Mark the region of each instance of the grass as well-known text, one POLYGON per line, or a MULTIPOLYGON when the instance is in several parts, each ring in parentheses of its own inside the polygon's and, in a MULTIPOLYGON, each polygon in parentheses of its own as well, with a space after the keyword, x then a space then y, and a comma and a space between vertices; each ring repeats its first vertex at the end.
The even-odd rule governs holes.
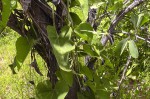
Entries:
MULTIPOLYGON (((29 65, 31 62, 30 57, 30 53, 21 68, 20 71, 17 71, 17 74, 14 75, 9 67, 9 65, 13 63, 15 55, 16 55, 15 44, 16 41, 19 36, 17 33, 9 29, 7 29, 1 34, 0 35, 0 99, 24 99, 35 98, 36 96, 36 85, 40 82, 47 79, 46 74, 46 69, 43 61, 39 55, 36 55, 38 64, 40 69, 44 76, 40 76, 36 73, 34 69, 29 66, 29 65), (30 81, 34 81, 35 82, 35 86, 28 82, 30 81)), ((130 93, 126 94, 121 94, 128 98, 129 97, 138 98, 142 96, 145 97, 140 99, 149 99, 146 97, 150 97, 150 73, 148 68, 148 71, 146 72, 142 72, 140 81, 139 84, 141 85, 137 85, 137 83, 135 83, 131 91, 128 87, 130 85, 126 84, 125 85, 127 88, 122 89, 122 93, 127 93, 127 91, 130 93), (145 82, 142 84, 143 79, 145 82), (129 96, 130 95, 132 96, 129 96)), ((149 65, 147 68, 150 66, 148 62, 147 64, 149 65)))
MULTIPOLYGON (((47 79, 46 76, 41 77, 34 71, 35 70, 28 65, 31 63, 30 56, 29 54, 28 56, 21 68, 21 70, 17 72, 18 73, 14 75, 11 70, 9 66, 11 64, 12 64, 16 53, 15 48, 15 43, 17 39, 18 37, 19 39, 19 35, 15 32, 9 29, 6 29, 0 36, 0 99, 27 99, 35 97, 35 86, 28 82, 34 80, 35 84, 35 85, 39 82, 45 80, 43 79, 47 79)), ((45 75, 46 75, 45 69, 43 65, 44 62, 43 62, 41 58, 37 55, 37 61, 39 65, 42 72, 43 73, 45 72, 44 76, 45 75)))

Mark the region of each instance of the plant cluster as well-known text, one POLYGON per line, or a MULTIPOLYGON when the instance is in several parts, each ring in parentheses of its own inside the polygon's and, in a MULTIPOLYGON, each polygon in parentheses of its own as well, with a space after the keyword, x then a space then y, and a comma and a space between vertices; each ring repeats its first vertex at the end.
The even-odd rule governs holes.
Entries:
POLYGON ((38 53, 45 62, 47 70, 47 77, 50 78, 36 85, 36 97, 42 99, 53 99, 57 98, 64 99, 95 99, 120 98, 136 97, 137 98, 148 98, 150 95, 149 79, 150 59, 150 11, 150 3, 146 0, 75 0, 7 0, 0 0, 0 6, 1 14, 0 30, 3 31, 6 26, 7 26, 14 30, 21 35, 16 42, 16 56, 13 64, 9 65, 14 74, 16 73, 15 68, 20 69, 28 54, 31 53, 31 57, 32 63, 29 65, 34 68, 37 73, 42 76, 43 75, 38 66, 35 53, 38 53))

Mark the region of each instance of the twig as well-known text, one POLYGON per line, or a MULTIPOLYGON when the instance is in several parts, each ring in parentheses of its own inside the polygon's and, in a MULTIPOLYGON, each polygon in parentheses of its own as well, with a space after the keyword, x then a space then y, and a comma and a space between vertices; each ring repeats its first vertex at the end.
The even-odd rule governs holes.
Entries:
POLYGON ((119 92, 124 79, 125 79, 125 75, 130 63, 131 59, 131 55, 129 56, 124 68, 121 79, 120 79, 117 92, 116 97, 118 97, 118 92, 119 92))
POLYGON ((144 38, 137 35, 136 34, 136 38, 143 40, 150 44, 150 41, 144 38))
POLYGON ((136 7, 144 2, 146 0, 134 0, 133 3, 132 3, 127 7, 119 12, 119 13, 116 17, 112 22, 108 30, 109 36, 107 35, 103 36, 101 40, 102 45, 106 45, 106 44, 109 39, 112 44, 113 42, 110 38, 111 36, 111 39, 115 31, 115 28, 119 22, 123 19, 126 14, 136 7))

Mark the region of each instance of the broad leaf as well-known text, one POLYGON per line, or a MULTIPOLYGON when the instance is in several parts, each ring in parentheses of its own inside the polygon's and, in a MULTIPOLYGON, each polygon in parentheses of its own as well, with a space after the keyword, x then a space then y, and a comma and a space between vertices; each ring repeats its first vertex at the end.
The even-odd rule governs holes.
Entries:
POLYGON ((131 74, 133 68, 131 68, 127 71, 126 76, 127 76, 131 74))
POLYGON ((11 13, 14 8, 16 8, 17 0, 2 0, 2 7, 3 5, 2 9, 3 8, 1 13, 2 17, 2 21, 0 21, 0 32, 6 27, 7 23, 8 20, 11 13))
POLYGON ((0 31, 2 31, 5 27, 7 23, 9 17, 11 13, 11 0, 2 0, 2 4, 3 8, 2 13, 2 21, 0 21, 0 31))
POLYGON ((81 73, 85 74, 85 76, 87 76, 89 80, 93 80, 92 72, 87 66, 83 66, 81 69, 81 73))
POLYGON ((87 86, 82 87, 82 92, 81 90, 82 93, 78 95, 79 99, 97 99, 95 98, 95 94, 93 90, 94 88, 95 90, 95 83, 94 83, 90 81, 86 82, 86 84, 87 86), (79 96, 80 96, 80 97, 79 98, 79 96))
POLYGON ((57 99, 65 99, 65 95, 66 96, 68 92, 63 92, 65 93, 60 94, 57 99))
POLYGON ((148 16, 147 16, 143 14, 139 14, 138 17, 137 26, 138 28, 144 24, 149 21, 149 20, 148 16))
POLYGON ((72 31, 72 29, 67 27, 65 27, 63 28, 61 33, 60 36, 58 36, 54 27, 52 26, 48 26, 47 28, 48 32, 48 36, 51 43, 53 47, 55 52, 57 52, 57 53, 62 55, 67 53, 73 50, 75 47, 71 41, 70 39, 72 31))
POLYGON ((84 52, 91 56, 95 57, 96 55, 98 57, 99 56, 94 50, 94 48, 93 50, 91 45, 84 44, 86 45, 83 45, 83 48, 84 52))
POLYGON ((78 15, 76 13, 70 12, 71 17, 73 21, 73 25, 78 25, 82 22, 78 15))
POLYGON ((57 41, 58 38, 58 34, 56 33, 56 29, 52 26, 49 25, 47 28, 48 34, 48 36, 51 42, 54 43, 56 39, 57 41))
POLYGON ((21 66, 25 60, 28 54, 31 49, 31 48, 33 45, 33 40, 31 38, 19 37, 16 42, 16 56, 14 60, 14 63, 10 65, 9 65, 13 73, 15 73, 14 67, 15 69, 16 65, 19 71, 21 67, 21 66))
POLYGON ((22 37, 21 37, 17 39, 16 44, 16 58, 19 62, 23 63, 27 56, 33 44, 32 42, 34 42, 32 40, 28 40, 28 38, 22 37))
POLYGON ((58 36, 61 38, 65 38, 66 40, 70 40, 71 39, 72 29, 72 28, 68 26, 64 26, 61 30, 61 34, 58 36))
POLYGON ((61 70, 59 72, 62 78, 61 79, 68 85, 66 86, 70 86, 71 88, 73 81, 73 73, 72 72, 68 72, 61 70))
POLYGON ((52 86, 49 80, 45 80, 45 81, 38 83, 38 85, 36 87, 36 98, 39 99, 57 99, 57 97, 56 93, 52 88, 52 86))
POLYGON ((77 93, 78 99, 87 99, 87 97, 86 97, 80 92, 77 93))
POLYGON ((75 47, 73 43, 70 39, 71 37, 72 29, 67 26, 63 27, 62 31, 61 29, 61 33, 62 34, 58 35, 54 27, 52 26, 48 26, 47 29, 48 33, 48 37, 53 48, 53 52, 61 69, 65 71, 70 71, 68 62, 69 62, 68 58, 69 52, 75 49, 75 47))
MULTIPOLYGON (((71 13, 77 14, 76 15, 80 18, 78 19, 82 21, 83 19, 84 21, 84 16, 82 12, 82 9, 80 7, 76 6, 71 8, 71 13)), ((73 14, 70 14, 73 20, 74 20, 74 16, 71 15, 73 14)), ((76 16, 76 18, 77 18, 77 17, 76 16)))
POLYGON ((99 88, 96 92, 95 96, 96 98, 97 99, 110 99, 110 92, 108 92, 99 88))
POLYGON ((131 40, 127 43, 129 43, 129 49, 130 55, 134 58, 138 58, 139 55, 137 47, 134 41, 132 40, 131 40))
POLYGON ((125 42, 122 46, 120 56, 122 54, 125 49, 127 45, 127 42, 125 42))
POLYGON ((56 41, 52 44, 55 50, 54 51, 61 55, 67 54, 69 52, 75 49, 75 47, 71 41, 67 41, 66 38, 60 38, 56 40, 54 40, 56 41))
POLYGON ((84 20, 81 21, 85 22, 87 20, 88 16, 89 7, 88 4, 88 0, 78 0, 79 3, 80 1, 80 6, 82 10, 82 12, 84 16, 84 20))
POLYGON ((128 38, 121 40, 119 43, 119 45, 118 43, 115 49, 116 56, 117 55, 121 55, 125 49, 127 45, 127 42, 129 38, 128 38))
POLYGON ((137 27, 138 16, 134 14, 131 14, 131 22, 133 23, 134 27, 134 28, 138 28, 137 27))
POLYGON ((109 68, 113 68, 113 64, 112 64, 110 59, 104 55, 101 55, 102 57, 105 61, 105 65, 111 67, 109 68))
POLYGON ((64 80, 59 80, 56 84, 55 89, 54 89, 56 93, 57 97, 57 99, 65 99, 65 97, 67 94, 69 90, 69 87, 64 80))
POLYGON ((50 81, 49 80, 45 80, 45 81, 38 83, 38 85, 36 87, 36 98, 39 99, 64 99, 64 98, 69 90, 69 86, 67 85, 65 81, 61 80, 57 82, 54 89, 53 90, 52 85, 50 81))
POLYGON ((88 41, 90 43, 91 42, 93 37, 93 32, 92 34, 93 29, 90 24, 86 23, 82 23, 76 28, 75 29, 75 33, 79 36, 84 40, 88 41))

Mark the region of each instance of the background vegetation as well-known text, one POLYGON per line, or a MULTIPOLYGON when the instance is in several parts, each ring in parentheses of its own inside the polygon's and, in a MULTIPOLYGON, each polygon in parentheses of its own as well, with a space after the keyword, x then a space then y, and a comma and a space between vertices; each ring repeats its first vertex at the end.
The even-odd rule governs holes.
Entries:
MULTIPOLYGON (((11 70, 9 66, 14 60, 16 53, 15 49, 16 49, 14 44, 19 36, 17 33, 12 30, 8 28, 6 28, 2 33, 0 39, 0 74, 0 81, 1 85, 0 86, 1 90, 0 91, 0 98, 3 99, 15 99, 13 98, 22 99, 28 99, 34 97, 35 97, 35 90, 34 86, 30 83, 30 81, 35 80, 35 83, 37 83, 47 78, 40 76, 34 72, 33 68, 31 68, 29 64, 31 60, 29 55, 22 67, 21 70, 14 75, 11 70)), ((44 71, 46 69, 41 66, 45 64, 44 63, 39 56, 38 61, 39 66, 40 64, 40 69, 44 71)))
POLYGON ((0 0, 0 31, 1 29, 0 38, 0 98, 5 99, 15 98, 24 99, 32 98, 33 99, 78 99, 90 99, 131 98, 149 99, 150 95, 150 24, 150 2, 147 0, 63 0, 18 0, 0 0))

